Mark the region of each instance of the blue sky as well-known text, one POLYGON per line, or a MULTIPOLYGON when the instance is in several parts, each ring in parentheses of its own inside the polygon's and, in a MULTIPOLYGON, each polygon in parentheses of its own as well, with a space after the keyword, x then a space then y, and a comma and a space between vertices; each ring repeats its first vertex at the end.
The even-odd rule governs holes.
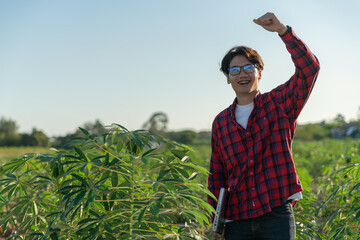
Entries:
POLYGON ((346 120, 355 119, 360 105, 360 78, 358 72, 358 64, 360 53, 359 41, 360 37, 358 12, 360 8, 360 1, 327 1, 323 0, 287 1, 211 1, 120 0, 104 1, 84 0, 46 0, 12 1, 0 0, 0 117, 14 119, 20 127, 19 132, 29 132, 34 126, 50 136, 66 134, 73 131, 85 122, 99 119, 104 124, 118 123, 130 129, 139 129, 154 112, 163 111, 169 116, 169 130, 189 129, 209 130, 215 115, 231 104, 235 96, 233 90, 219 70, 220 62, 226 51, 236 45, 247 45, 257 50, 263 58, 265 66, 259 87, 262 92, 269 91, 290 78, 294 71, 291 59, 278 35, 268 32, 251 21, 269 11, 275 13, 283 23, 291 25, 297 34, 320 60, 321 70, 318 81, 308 102, 300 116, 299 123, 316 122, 333 118, 339 113, 345 114, 346 120))

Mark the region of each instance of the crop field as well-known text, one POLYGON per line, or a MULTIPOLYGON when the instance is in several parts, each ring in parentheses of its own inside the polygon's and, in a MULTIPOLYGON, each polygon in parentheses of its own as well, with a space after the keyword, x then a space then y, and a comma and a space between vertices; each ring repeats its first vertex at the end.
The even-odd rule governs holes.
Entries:
MULTIPOLYGON (((18 217, 12 218, 3 211, 0 224, 18 224, 19 228, 28 229, 28 239, 42 239, 47 233, 50 239, 59 239, 61 228, 67 228, 67 233, 74 239, 82 234, 94 234, 100 239, 123 239, 122 236, 138 239, 149 234, 148 239, 161 239, 165 236, 169 239, 192 239, 191 236, 212 239, 210 228, 212 224, 206 220, 208 216, 191 208, 193 204, 200 203, 199 208, 206 209, 211 213, 206 204, 206 192, 196 189, 192 193, 191 186, 206 186, 207 177, 205 169, 209 168, 210 154, 210 143, 194 144, 190 146, 167 144, 168 150, 146 149, 142 150, 144 144, 142 136, 133 141, 128 139, 128 144, 116 144, 115 151, 121 158, 112 157, 111 147, 103 153, 96 153, 94 149, 98 143, 72 152, 72 159, 66 159, 47 148, 0 148, 1 178, 4 183, 1 187, 0 197, 4 209, 6 201, 20 199, 20 204, 27 199, 32 203, 23 207, 23 219, 31 219, 25 224, 15 223, 18 217), (15 178, 26 172, 40 172, 42 168, 48 169, 37 182, 27 179, 20 188, 11 188, 15 178), (59 185, 66 184, 61 189, 61 196, 58 200, 56 194, 39 195, 36 191, 26 189, 26 183, 42 188, 46 185, 49 192, 49 186, 53 186, 53 191, 59 190, 59 185), (28 164, 20 166, 21 162, 4 168, 3 165, 25 154, 25 153, 49 153, 46 157, 38 158, 34 155, 28 157, 28 164), (77 208, 64 214, 51 209, 54 204, 63 204, 64 209, 77 208), (120 171, 120 162, 116 159, 129 159, 125 164, 129 176, 120 171), (135 185, 143 192, 130 192, 121 190, 135 185), (136 203, 129 208, 120 204, 127 198, 136 203), (130 222, 114 220, 114 216, 128 217, 130 222), (95 186, 97 181, 103 181, 103 186, 97 190, 95 186), (42 198, 42 202, 36 202, 29 194, 42 198), (185 151, 190 157, 189 163, 184 161, 185 151), (72 187, 75 183, 82 188, 72 191, 72 187), (177 207, 189 205, 189 209, 184 211, 177 207), (158 200, 160 196, 174 196, 168 199, 158 200), (117 168, 110 169, 110 162, 117 164, 117 168), (111 223, 112 228, 105 224, 105 219, 111 223), (137 165, 131 165, 135 159, 139 159, 137 165), (48 227, 50 218, 54 227, 48 227), (185 224, 188 228, 180 228, 180 224, 185 224), (168 217, 170 212, 177 217, 168 217), (94 158, 87 163, 84 159, 94 158), (122 231, 124 235, 119 235, 117 231, 122 231), (145 201, 145 196, 149 196, 149 200, 145 201), (34 219, 35 212, 39 217, 34 219), (57 165, 61 160, 63 165, 57 165), (42 163, 40 168, 37 161, 42 163), (155 159, 157 163, 150 163, 155 159), (186 190, 188 194, 181 194, 186 190), (100 217, 101 221, 94 221, 100 217), (139 199, 134 199, 138 194, 139 199), (128 211, 134 214, 128 215, 128 211)), ((323 141, 315 141, 305 142, 295 141, 293 145, 293 155, 299 176, 304 188, 303 197, 294 207, 297 226, 297 239, 360 239, 360 140, 349 139, 341 140, 328 139, 323 141)), ((8 209, 19 214, 19 208, 8 209)))

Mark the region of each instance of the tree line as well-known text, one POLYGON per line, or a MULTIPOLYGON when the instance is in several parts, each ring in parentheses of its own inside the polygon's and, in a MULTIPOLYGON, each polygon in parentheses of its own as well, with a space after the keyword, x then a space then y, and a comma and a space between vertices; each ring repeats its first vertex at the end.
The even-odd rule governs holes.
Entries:
MULTIPOLYGON (((31 146, 48 147, 63 148, 67 148, 67 144, 73 139, 79 137, 83 137, 83 134, 79 129, 71 133, 63 136, 49 137, 42 131, 34 127, 30 133, 19 133, 19 127, 15 121, 11 119, 7 119, 3 117, 0 120, 0 146, 31 146)), ((102 123, 98 119, 93 123, 89 122, 85 123, 82 127, 86 129, 90 132, 95 135, 100 135, 106 132, 106 130, 102 123)))
MULTIPOLYGON (((79 129, 78 129, 71 133, 65 135, 52 137, 47 136, 44 132, 34 127, 30 133, 20 133, 16 121, 2 117, 0 120, 0 147, 9 146, 37 146, 44 147, 65 148, 70 148, 73 141, 73 139, 84 137, 83 132, 79 129)), ((192 144, 201 141, 210 141, 210 131, 203 131, 197 132, 192 130, 172 131, 167 130, 168 117, 165 113, 159 112, 161 113, 154 113, 146 123, 141 127, 153 134, 167 139, 185 144, 192 144)), ((96 120, 93 122, 87 122, 82 125, 81 128, 86 129, 91 135, 98 136, 106 132, 107 130, 100 120, 96 120)))
MULTIPOLYGON (((0 120, 0 146, 38 146, 43 147, 66 148, 70 147, 72 140, 80 137, 84 137, 83 133, 78 129, 71 133, 61 136, 49 137, 42 131, 34 127, 30 133, 19 133, 19 127, 14 120, 2 117, 0 120)), ((334 118, 328 121, 323 121, 316 123, 302 124, 297 126, 295 135, 295 139, 304 141, 319 140, 330 138, 360 138, 360 113, 358 119, 347 122, 342 114, 337 114, 334 118)), ((152 134, 174 141, 185 144, 206 143, 210 143, 211 134, 210 130, 197 132, 193 130, 169 131, 168 126, 169 120, 167 114, 160 112, 156 112, 143 124, 142 128, 149 131, 152 134)), ((99 119, 92 122, 86 122, 81 127, 85 129, 94 136, 98 136, 106 132, 106 128, 99 119)))

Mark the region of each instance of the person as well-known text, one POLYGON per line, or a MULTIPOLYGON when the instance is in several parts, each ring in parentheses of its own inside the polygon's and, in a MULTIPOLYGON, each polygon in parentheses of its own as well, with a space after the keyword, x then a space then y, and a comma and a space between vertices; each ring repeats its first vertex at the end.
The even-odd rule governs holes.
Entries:
MULTIPOLYGON (((257 239, 296 239, 296 229, 294 216, 292 208, 296 201, 302 198, 301 193, 303 189, 296 171, 292 155, 292 145, 297 119, 311 92, 318 75, 320 67, 318 60, 294 32, 292 28, 283 24, 274 13, 266 13, 254 22, 268 31, 277 33, 284 43, 293 60, 295 67, 295 72, 288 81, 266 93, 260 93, 258 87, 264 64, 259 54, 254 50, 248 47, 240 46, 230 49, 223 59, 220 70, 225 74, 227 81, 235 91, 236 97, 233 103, 215 117, 212 127, 210 172, 208 180, 208 188, 217 198, 221 187, 225 187, 230 191, 227 206, 226 215, 225 233, 221 236, 215 233, 215 237, 221 237, 228 240, 257 239)), ((216 200, 208 196, 208 202, 216 209, 216 200)), ((282 70, 280 65, 277 70, 282 70)))

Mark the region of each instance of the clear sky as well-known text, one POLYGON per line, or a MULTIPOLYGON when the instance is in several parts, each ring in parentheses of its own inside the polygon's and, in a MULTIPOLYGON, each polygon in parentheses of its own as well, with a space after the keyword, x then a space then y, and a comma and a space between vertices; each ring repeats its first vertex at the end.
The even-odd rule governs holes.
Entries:
POLYGON ((265 65, 259 88, 261 92, 266 92, 289 79, 294 70, 291 58, 277 34, 268 32, 251 21, 269 11, 274 12, 283 23, 292 26, 297 35, 305 42, 320 61, 321 71, 312 94, 299 119, 299 123, 316 122, 333 118, 340 112, 349 120, 356 118, 360 102, 360 83, 359 70, 360 42, 359 19, 360 1, 305 0, 301 1, 289 0, 234 1, 194 0, 173 1, 167 0, 95 0, 0 0, 0 117, 15 120, 20 127, 19 132, 30 132, 33 126, 50 136, 62 135, 73 131, 85 122, 98 119, 104 124, 118 123, 132 130, 139 129, 154 112, 163 111, 169 116, 169 130, 191 129, 198 130, 209 130, 215 115, 231 104, 235 96, 233 90, 219 70, 221 60, 227 50, 236 45, 247 45, 257 50, 264 60, 265 65))

